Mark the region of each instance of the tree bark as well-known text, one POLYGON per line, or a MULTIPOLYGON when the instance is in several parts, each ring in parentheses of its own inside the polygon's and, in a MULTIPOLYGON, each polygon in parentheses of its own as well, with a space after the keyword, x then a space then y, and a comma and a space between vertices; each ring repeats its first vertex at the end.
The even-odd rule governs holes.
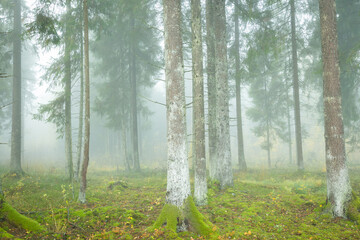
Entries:
POLYGON ((215 47, 214 24, 214 5, 213 0, 206 0, 206 28, 207 36, 206 34, 207 56, 207 70, 206 68, 207 76, 208 105, 208 133, 209 155, 209 174, 211 179, 215 179, 216 159, 216 96, 216 87, 215 64, 215 47))
POLYGON ((236 105, 237 127, 237 132, 238 154, 238 158, 239 168, 242 172, 247 170, 246 160, 245 162, 244 145, 243 135, 242 122, 241 89, 240 66, 240 61, 239 50, 240 52, 239 43, 239 5, 238 0, 235 0, 235 39, 234 43, 235 49, 235 70, 236 92, 236 105))
POLYGON ((221 188, 233 185, 233 176, 231 162, 231 157, 229 125, 229 96, 228 79, 227 52, 226 29, 225 0, 215 0, 214 3, 214 22, 215 30, 214 34, 215 38, 215 49, 216 95, 216 103, 217 107, 216 116, 216 129, 217 127, 216 136, 216 160, 215 179, 219 181, 221 188))
POLYGON ((67 164, 67 169, 69 176, 70 181, 74 180, 73 179, 73 170, 72 147, 72 135, 71 112, 71 45, 71 38, 70 25, 69 18, 71 14, 71 5, 70 0, 66 0, 66 5, 67 17, 65 29, 65 57, 64 55, 65 61, 65 149, 67 164))
MULTIPOLYGON (((137 105, 137 92, 136 65, 136 54, 135 50, 134 41, 130 43, 130 67, 131 75, 130 79, 131 93, 131 104, 132 134, 133 155, 134 169, 136 171, 140 171, 139 153, 138 134, 138 126, 137 105)), ((135 22, 134 17, 132 12, 131 14, 131 30, 135 32, 135 22)))
MULTIPOLYGON (((76 181, 78 181, 81 161, 81 157, 83 138, 83 124, 84 118, 83 120, 84 108, 84 70, 83 61, 84 57, 83 54, 84 50, 83 37, 83 25, 81 22, 81 34, 80 39, 81 37, 80 50, 80 98, 79 119, 78 135, 77 152, 77 156, 75 169, 74 176, 76 181)), ((80 0, 80 4, 82 5, 83 0, 80 0)), ((83 14, 81 14, 81 19, 83 19, 83 14)))
POLYGON ((84 28, 84 33, 85 67, 85 131, 83 161, 81 175, 80 189, 79 196, 79 200, 82 204, 86 202, 86 197, 85 193, 87 184, 87 172, 89 161, 89 154, 90 132, 90 85, 89 62, 89 45, 88 22, 88 11, 87 0, 84 0, 83 4, 84 28))
POLYGON ((291 31, 292 51, 292 55, 293 77, 293 82, 294 104, 295 127, 296 144, 297 154, 297 162, 298 170, 304 170, 303 156, 302 147, 301 124, 300 110, 299 89, 298 67, 297 48, 296 36, 295 17, 295 5, 294 0, 290 0, 291 12, 291 31))
POLYGON ((23 175, 23 171, 21 165, 21 139, 22 135, 21 118, 22 113, 21 112, 22 99, 21 94, 22 90, 21 83, 21 45, 21 0, 14 0, 14 24, 13 47, 13 86, 12 97, 13 101, 12 108, 12 121, 11 144, 11 157, 10 168, 11 173, 15 173, 17 175, 23 175))
POLYGON ((181 0, 164 0, 164 13, 165 35, 165 66, 166 88, 167 118, 168 163, 167 186, 167 192, 166 203, 179 207, 183 206, 184 202, 190 195, 190 191, 189 170, 186 147, 185 91, 184 86, 184 77, 182 49, 181 24, 181 0))
POLYGON ((347 206, 352 197, 352 193, 350 183, 346 162, 343 121, 341 108, 340 73, 338 51, 338 45, 336 25, 336 8, 334 0, 319 0, 321 32, 322 57, 323 63, 324 114, 325 132, 326 165, 327 171, 327 200, 331 203, 334 217, 346 217, 347 206))
POLYGON ((193 102, 194 134, 195 140, 193 144, 194 148, 195 171, 194 194, 195 201, 197 205, 203 205, 207 204, 207 187, 206 166, 205 143, 205 138, 204 93, 203 70, 203 60, 201 26, 201 5, 200 0, 191 0, 192 26, 192 61, 193 93, 193 102))

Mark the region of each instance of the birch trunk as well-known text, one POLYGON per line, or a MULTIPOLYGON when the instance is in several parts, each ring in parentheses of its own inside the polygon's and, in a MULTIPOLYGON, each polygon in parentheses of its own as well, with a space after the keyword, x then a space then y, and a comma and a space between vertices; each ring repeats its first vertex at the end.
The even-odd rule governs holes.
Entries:
POLYGON ((213 0, 206 0, 206 28, 207 36, 206 34, 207 56, 207 79, 208 101, 208 133, 209 155, 209 174, 211 179, 215 179, 216 159, 216 96, 216 88, 215 65, 215 48, 214 25, 214 5, 213 0))
POLYGON ((291 12, 291 31, 292 51, 292 55, 293 77, 293 82, 294 104, 295 127, 296 144, 297 154, 297 162, 298 170, 304 170, 303 156, 302 147, 301 124, 300 110, 299 89, 298 67, 297 48, 296 36, 295 17, 295 5, 294 0, 290 0, 291 12))
POLYGON ((17 175, 23 175, 23 171, 21 165, 21 150, 22 126, 21 121, 22 117, 21 108, 22 103, 21 101, 22 97, 21 74, 21 0, 15 0, 14 3, 14 24, 13 47, 13 74, 12 109, 12 120, 11 143, 11 160, 10 164, 11 172, 17 175))
MULTIPOLYGON (((71 58, 70 54, 71 48, 71 34, 69 28, 70 24, 67 19, 65 30, 65 57, 64 55, 65 61, 65 149, 67 164, 67 169, 70 181, 74 180, 73 179, 73 169, 72 148, 72 135, 71 112, 71 58)), ((67 18, 71 15, 71 7, 70 0, 66 0, 66 4, 67 18)))
POLYGON ((90 132, 90 86, 89 63, 89 45, 88 22, 88 11, 87 0, 84 0, 83 4, 83 8, 84 14, 83 12, 84 22, 84 39, 85 61, 85 131, 83 161, 81 175, 80 189, 79 196, 79 200, 82 204, 86 202, 86 195, 85 195, 87 183, 87 172, 89 161, 89 154, 90 132))
POLYGON ((327 176, 327 198, 331 205, 335 217, 346 217, 347 206, 351 199, 352 194, 346 161, 344 137, 344 130, 341 106, 340 75, 338 52, 338 45, 336 25, 336 8, 334 0, 319 0, 320 15, 321 33, 322 56, 323 64, 324 113, 325 133, 326 160, 327 176))
POLYGON ((207 204, 207 188, 206 167, 205 144, 204 101, 204 93, 203 70, 203 61, 201 27, 201 5, 200 0, 191 0, 192 26, 192 59, 193 95, 193 101, 194 135, 195 140, 193 144, 194 148, 195 171, 194 194, 195 202, 199 205, 203 205, 207 204))
POLYGON ((242 172, 247 170, 246 160, 245 162, 244 145, 243 135, 242 122, 241 89, 240 69, 239 42, 239 5, 238 0, 235 0, 235 40, 234 44, 235 48, 235 70, 236 92, 236 105, 237 127, 237 132, 238 154, 238 158, 239 168, 242 172))
POLYGON ((214 5, 215 13, 214 11, 215 43, 215 51, 216 85, 216 103, 217 107, 216 116, 216 160, 215 179, 219 181, 221 188, 233 185, 233 176, 231 162, 230 137, 229 128, 229 96, 228 79, 227 56, 226 26, 225 4, 225 0, 215 0, 214 5))

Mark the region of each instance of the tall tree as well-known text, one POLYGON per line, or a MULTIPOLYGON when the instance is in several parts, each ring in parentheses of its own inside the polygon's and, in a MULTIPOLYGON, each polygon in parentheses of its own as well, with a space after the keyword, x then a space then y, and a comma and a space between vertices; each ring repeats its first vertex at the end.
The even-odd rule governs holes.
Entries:
POLYGON ((89 60, 89 49, 88 18, 88 11, 87 0, 83 0, 83 7, 84 15, 83 13, 84 23, 84 47, 85 63, 84 67, 85 71, 85 131, 83 161, 81 173, 81 177, 79 197, 79 201, 82 203, 86 203, 86 192, 87 180, 86 180, 89 161, 89 154, 90 132, 90 83, 89 60))
POLYGON ((71 10, 72 12, 71 5, 71 0, 66 0, 66 8, 67 14, 66 12, 65 35, 65 53, 64 57, 65 65, 65 119, 65 150, 67 162, 67 169, 69 176, 70 181, 74 180, 73 179, 73 169, 72 146, 72 135, 71 112, 71 56, 71 41, 70 22, 71 10))
POLYGON ((193 93, 193 99, 194 137, 195 155, 194 153, 195 161, 195 183, 194 194, 195 200, 198 205, 205 205, 207 202, 207 189, 206 166, 205 141, 204 104, 204 93, 203 70, 202 36, 201 27, 201 5, 200 0, 191 0, 192 26, 192 61, 193 93))
POLYGON ((326 159, 327 177, 327 200, 331 203, 334 217, 346 217, 347 209, 350 199, 351 201, 352 194, 346 161, 343 122, 341 107, 340 72, 339 66, 338 47, 336 24, 336 9, 335 0, 319 0, 321 35, 322 56, 323 66, 323 88, 324 110, 325 136, 326 159))
POLYGON ((303 156, 302 147, 301 124, 300 110, 299 89, 298 64, 297 47, 296 35, 295 12, 295 4, 294 0, 290 0, 291 14, 291 34, 292 54, 292 58, 293 80, 293 85, 294 105, 295 127, 296 146, 297 152, 297 165, 299 170, 304 170, 303 156))
MULTIPOLYGON (((80 165, 81 161, 83 141, 83 127, 84 119, 83 121, 84 109, 84 63, 83 65, 84 60, 83 51, 84 53, 83 28, 83 22, 81 19, 81 25, 80 23, 81 28, 80 41, 80 65, 79 69, 80 73, 80 99, 79 116, 78 135, 77 152, 77 156, 74 171, 74 177, 77 182, 79 179, 80 165)), ((80 1, 79 8, 81 12, 83 12, 83 0, 78 0, 80 1)), ((79 18, 83 19, 83 14, 81 14, 79 18)))
POLYGON ((240 64, 240 60, 239 33, 239 4, 238 0, 234 0, 234 8, 235 14, 234 18, 235 22, 235 37, 234 41, 235 53, 235 70, 236 92, 236 109, 237 129, 237 133, 238 153, 238 157, 239 169, 243 171, 246 171, 247 167, 245 159, 244 149, 244 145, 242 123, 241 88, 240 64))
POLYGON ((230 130, 229 121, 229 96, 228 77, 227 54, 226 24, 225 0, 214 0, 214 25, 215 29, 214 33, 215 39, 215 50, 216 94, 216 103, 217 107, 216 114, 216 160, 215 179, 219 181, 222 188, 233 185, 233 176, 231 162, 230 135, 229 128, 230 130))
POLYGON ((216 87, 215 64, 215 54, 214 17, 214 0, 206 0, 206 32, 207 60, 207 65, 206 69, 207 77, 208 108, 208 133, 209 155, 209 173, 211 179, 215 179, 216 159, 216 103, 216 87))
POLYGON ((22 101, 21 92, 21 47, 22 49, 21 40, 21 0, 15 0, 14 3, 14 24, 13 47, 13 93, 12 100, 13 98, 12 111, 12 121, 11 144, 11 162, 10 166, 12 172, 22 176, 23 172, 21 165, 21 139, 22 135, 21 130, 22 130, 21 123, 21 99, 22 101))
POLYGON ((203 235, 210 232, 210 228, 209 223, 203 219, 202 215, 198 212, 190 195, 190 187, 189 168, 186 147, 186 127, 185 108, 186 106, 185 99, 183 53, 181 29, 181 0, 163 0, 165 40, 165 69, 166 91, 167 119, 167 127, 168 161, 166 204, 154 225, 155 229, 166 224, 168 228, 174 231, 184 231, 191 228, 203 235))

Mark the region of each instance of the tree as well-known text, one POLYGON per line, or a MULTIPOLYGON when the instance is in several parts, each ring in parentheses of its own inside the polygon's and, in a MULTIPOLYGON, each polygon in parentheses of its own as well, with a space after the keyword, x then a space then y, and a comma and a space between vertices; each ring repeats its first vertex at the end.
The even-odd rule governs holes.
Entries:
POLYGON ((330 203, 332 207, 332 212, 335 217, 346 217, 349 203, 352 197, 352 194, 346 161, 343 123, 341 109, 340 72, 339 66, 338 47, 336 24, 336 13, 335 0, 319 0, 321 34, 321 38, 323 69, 323 86, 325 137, 327 180, 327 199, 330 203))
POLYGON ((295 127, 296 146, 297 152, 297 161, 298 169, 303 170, 304 168, 302 148, 301 125, 300 111, 299 88, 298 66, 297 47, 296 37, 295 14, 295 5, 294 0, 290 0, 291 12, 291 33, 292 53, 292 57, 293 79, 293 83, 294 105, 295 127))
MULTIPOLYGON (((80 39, 80 99, 79 116, 78 135, 77 152, 77 156, 75 164, 74 173, 74 177, 77 182, 79 179, 80 166, 81 160, 81 156, 83 141, 83 127, 84 119, 83 121, 84 109, 84 66, 83 62, 84 57, 83 54, 84 50, 83 35, 83 30, 81 30, 80 39)), ((79 4, 79 8, 83 13, 83 7, 82 0, 78 0, 82 3, 79 4)), ((81 21, 81 29, 83 29, 83 21, 81 21)), ((81 14, 81 19, 83 19, 83 14, 81 14)))
POLYGON ((18 175, 23 175, 23 171, 21 165, 21 129, 22 131, 21 123, 21 99, 22 101, 21 92, 22 92, 21 87, 21 0, 16 0, 14 3, 14 24, 13 47, 13 77, 12 114, 12 120, 11 143, 11 163, 10 165, 11 169, 10 171, 18 175))
POLYGON ((192 72, 193 78, 193 102, 194 134, 194 142, 193 146, 195 146, 195 183, 194 194, 195 200, 198 205, 205 205, 207 202, 207 190, 206 167, 205 145, 204 102, 204 93, 203 70, 202 36, 201 35, 201 5, 200 0, 191 0, 192 26, 192 64, 193 68, 192 72))
POLYGON ((215 179, 216 159, 216 111, 217 107, 216 102, 216 87, 215 64, 215 52, 214 19, 214 0, 206 0, 206 32, 207 60, 207 65, 206 69, 207 77, 208 108, 208 133, 209 155, 209 173, 211 179, 215 179))
POLYGON ((89 161, 89 154, 90 132, 90 87, 89 64, 89 45, 88 22, 88 11, 87 0, 84 0, 83 3, 84 15, 83 13, 84 21, 84 41, 85 63, 85 132, 84 147, 84 151, 83 155, 84 157, 81 172, 81 177, 79 197, 79 201, 82 203, 86 203, 86 194, 85 196, 86 187, 87 181, 86 183, 87 172, 89 161))
POLYGON ((156 229, 166 224, 167 228, 173 231, 183 231, 187 230, 191 227, 197 232, 203 235, 209 234, 211 230, 209 224, 197 210, 190 195, 190 187, 189 168, 187 156, 186 145, 185 90, 184 85, 183 52, 181 30, 181 0, 163 0, 165 40, 165 68, 166 90, 167 119, 168 163, 166 204, 154 225, 156 229))
POLYGON ((220 182, 221 189, 222 188, 233 185, 233 176, 231 162, 230 137, 229 114, 229 96, 228 77, 227 54, 226 27, 225 0, 214 0, 214 25, 215 29, 214 33, 215 39, 215 54, 216 98, 216 106, 217 104, 216 116, 216 166, 214 178, 220 182))
POLYGON ((240 60, 239 51, 240 53, 239 42, 239 4, 238 0, 234 1, 235 14, 234 18, 235 24, 235 37, 234 41, 235 53, 235 70, 236 92, 236 108, 237 130, 237 135, 238 151, 238 155, 239 169, 243 171, 247 170, 246 160, 245 162, 244 145, 242 124, 241 95, 241 91, 240 60))

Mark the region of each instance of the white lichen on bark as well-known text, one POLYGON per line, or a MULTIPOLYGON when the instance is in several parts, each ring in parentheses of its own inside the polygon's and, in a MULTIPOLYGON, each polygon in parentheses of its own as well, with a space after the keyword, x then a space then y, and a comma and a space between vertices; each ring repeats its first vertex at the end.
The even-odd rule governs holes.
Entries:
POLYGON ((190 194, 189 168, 188 163, 186 145, 185 99, 184 78, 182 50, 181 25, 181 0, 164 0, 164 14, 165 36, 165 70, 166 86, 167 118, 167 137, 168 159, 167 182, 167 186, 166 203, 181 207, 190 194))
POLYGON ((214 16, 215 30, 215 52, 216 86, 216 99, 217 103, 216 120, 216 136, 217 140, 216 151, 217 153, 216 166, 214 178, 219 181, 222 188, 233 185, 233 176, 231 162, 231 158, 229 124, 229 97, 228 78, 227 53, 226 30, 225 0, 214 0, 214 6, 215 12, 214 16))

